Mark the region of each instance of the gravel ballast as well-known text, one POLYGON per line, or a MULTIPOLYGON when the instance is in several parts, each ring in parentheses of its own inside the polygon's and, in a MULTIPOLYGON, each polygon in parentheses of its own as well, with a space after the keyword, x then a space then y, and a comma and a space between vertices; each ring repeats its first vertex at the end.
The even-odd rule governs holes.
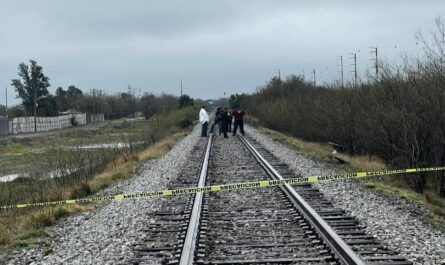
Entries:
MULTIPOLYGON (((141 237, 149 215, 159 209, 160 202, 166 198, 143 200, 131 200, 120 202, 113 202, 91 211, 67 217, 60 221, 54 226, 47 229, 49 237, 42 239, 42 243, 34 250, 15 250, 6 256, 3 263, 0 257, 0 263, 13 264, 129 264, 134 256, 132 247, 141 237)), ((416 264, 445 264, 445 235, 426 222, 427 209, 421 205, 391 196, 384 196, 362 187, 362 183, 357 181, 336 181, 315 184, 335 205, 346 210, 352 215, 357 217, 366 228, 368 233, 375 236, 391 249, 397 250, 416 264)), ((102 194, 116 194, 122 192, 137 192, 151 190, 163 190, 173 180, 178 177, 182 167, 186 163, 192 149, 198 141, 203 139, 199 137, 199 126, 196 126, 193 132, 175 145, 171 151, 162 158, 147 162, 139 169, 138 176, 105 190, 102 194)), ((293 169, 295 173, 303 176, 332 174, 338 171, 336 165, 310 159, 297 151, 274 141, 250 126, 246 126, 246 132, 293 169)))
MULTIPOLYGON (((112 202, 91 212, 87 212, 71 216, 62 220, 56 225, 47 229, 50 238, 44 238, 37 248, 33 250, 17 250, 6 257, 6 264, 129 264, 134 255, 132 248, 133 244, 138 241, 147 222, 147 215, 159 209, 160 201, 166 198, 155 198, 153 199, 130 200, 119 202, 112 202)), ((198 140, 208 140, 198 137, 200 128, 196 127, 193 132, 180 141, 166 155, 159 159, 149 161, 139 169, 138 176, 130 180, 124 181, 101 193, 116 194, 122 192, 139 192, 151 190, 161 190, 166 188, 169 182, 178 176, 182 167, 187 161, 188 156, 198 140)))
MULTIPOLYGON (((315 187, 319 188, 336 206, 345 210, 366 226, 367 233, 375 236, 387 246, 392 249, 396 250, 415 264, 445 264, 445 234, 431 225, 426 221, 427 211, 426 207, 417 203, 408 201, 395 196, 384 196, 372 190, 364 188, 362 182, 353 180, 316 183, 315 187)), ((301 153, 271 139, 250 126, 246 126, 248 135, 255 139, 291 168, 296 174, 304 176, 315 175, 324 175, 338 173, 335 165, 307 158, 301 153)))

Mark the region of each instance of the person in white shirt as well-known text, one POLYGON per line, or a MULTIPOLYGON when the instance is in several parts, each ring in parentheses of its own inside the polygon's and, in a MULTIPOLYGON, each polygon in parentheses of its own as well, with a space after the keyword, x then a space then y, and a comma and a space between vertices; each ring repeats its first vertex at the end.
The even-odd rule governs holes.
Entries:
POLYGON ((203 106, 202 107, 199 113, 199 120, 201 124, 201 137, 206 137, 207 135, 208 126, 209 118, 208 114, 205 108, 207 107, 203 106))

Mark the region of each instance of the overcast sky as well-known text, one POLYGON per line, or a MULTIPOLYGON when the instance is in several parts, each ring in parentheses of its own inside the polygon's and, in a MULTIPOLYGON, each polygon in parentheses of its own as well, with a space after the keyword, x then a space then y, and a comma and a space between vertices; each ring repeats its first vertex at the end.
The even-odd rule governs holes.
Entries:
POLYGON ((282 76, 305 73, 308 80, 312 78, 309 73, 312 69, 316 69, 317 82, 329 82, 338 78, 337 67, 337 56, 344 55, 345 74, 349 75, 350 53, 356 52, 361 76, 372 64, 369 46, 379 47, 379 54, 394 63, 403 52, 414 56, 421 51, 421 45, 416 45, 414 34, 420 30, 427 35, 434 27, 434 19, 439 16, 445 19, 445 1, 413 1, 403 0, 381 1, 245 1, 207 1, 89 0, 28 0, 0 0, 0 105, 5 102, 4 87, 8 85, 10 102, 17 103, 10 79, 17 78, 17 64, 33 59, 43 66, 45 74, 50 77, 51 93, 59 86, 75 85, 85 91, 95 88, 111 94, 126 90, 128 85, 145 92, 179 94, 179 79, 183 79, 184 92, 194 97, 215 98, 231 93, 251 92, 281 70, 282 76))

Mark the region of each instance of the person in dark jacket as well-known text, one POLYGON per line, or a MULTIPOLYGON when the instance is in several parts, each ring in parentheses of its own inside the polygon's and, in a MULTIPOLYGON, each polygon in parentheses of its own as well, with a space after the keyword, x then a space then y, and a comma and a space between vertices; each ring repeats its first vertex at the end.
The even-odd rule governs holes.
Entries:
POLYGON ((215 115, 215 123, 218 124, 219 134, 220 136, 223 132, 223 126, 222 121, 224 117, 224 109, 222 107, 218 107, 218 108, 215 115))
POLYGON ((245 134, 244 130, 244 126, 243 117, 245 114, 246 113, 242 110, 241 110, 239 105, 238 105, 232 114, 234 118, 234 124, 233 135, 235 135, 237 131, 237 128, 240 127, 240 131, 243 136, 245 134))
POLYGON ((212 131, 213 133, 213 128, 216 124, 217 126, 219 121, 218 119, 218 115, 217 115, 219 112, 221 108, 222 107, 218 107, 216 110, 214 120, 214 122, 212 126, 212 131))
POLYGON ((223 114, 221 118, 222 132, 224 134, 224 138, 228 138, 227 134, 229 130, 229 125, 231 117, 230 112, 229 114, 228 108, 224 108, 223 114))

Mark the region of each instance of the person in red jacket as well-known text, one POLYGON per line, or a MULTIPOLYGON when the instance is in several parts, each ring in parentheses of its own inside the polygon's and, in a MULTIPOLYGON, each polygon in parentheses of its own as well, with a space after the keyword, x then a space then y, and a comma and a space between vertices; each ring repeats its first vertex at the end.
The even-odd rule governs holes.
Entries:
POLYGON ((237 128, 240 127, 240 131, 243 136, 244 134, 244 126, 243 117, 245 114, 246 113, 242 110, 241 110, 239 105, 235 107, 237 108, 232 112, 232 115, 234 118, 233 135, 235 135, 237 131, 237 128))

